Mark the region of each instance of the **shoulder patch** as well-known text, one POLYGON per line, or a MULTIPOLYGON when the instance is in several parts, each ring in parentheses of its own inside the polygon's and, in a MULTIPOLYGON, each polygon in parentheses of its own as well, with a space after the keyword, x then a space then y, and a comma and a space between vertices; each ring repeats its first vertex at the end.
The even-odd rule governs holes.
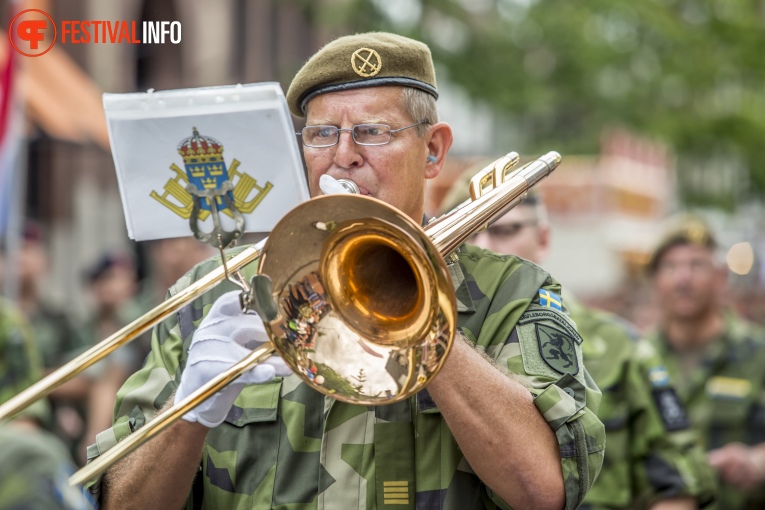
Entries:
POLYGON ((664 366, 658 365, 660 366, 655 366, 648 369, 648 377, 651 384, 654 388, 660 387, 664 387, 669 386, 669 374, 664 366))
POLYGON ((530 375, 557 380, 563 375, 568 374, 577 378, 583 377, 581 368, 583 364, 580 345, 583 341, 572 322, 560 312, 550 309, 542 308, 536 304, 531 304, 519 320, 516 327, 521 349, 524 370, 530 375))
POLYGON ((535 325, 540 354, 547 365, 560 374, 567 374, 576 375, 579 371, 579 366, 576 353, 576 337, 572 337, 568 332, 548 324, 538 323, 535 325))
POLYGON ((518 322, 521 325, 525 325, 530 323, 545 322, 545 321, 554 323, 554 325, 566 331, 575 340, 577 344, 581 344, 582 340, 576 329, 566 319, 562 314, 552 311, 538 308, 532 305, 522 316, 518 322))

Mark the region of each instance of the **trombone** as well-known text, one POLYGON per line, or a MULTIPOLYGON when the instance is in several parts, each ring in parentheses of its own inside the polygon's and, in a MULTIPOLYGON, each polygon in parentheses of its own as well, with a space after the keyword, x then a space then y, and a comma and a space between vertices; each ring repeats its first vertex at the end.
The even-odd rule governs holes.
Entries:
MULTIPOLYGON (((429 223, 424 229, 396 209, 376 199, 354 195, 334 195, 318 197, 295 208, 280 221, 264 244, 249 248, 227 263, 234 271, 259 257, 258 272, 272 278, 274 312, 262 317, 272 342, 259 348, 177 404, 162 411, 140 429, 70 477, 71 485, 91 480, 252 367, 278 352, 300 378, 322 393, 345 402, 367 405, 380 405, 404 400, 421 389, 438 373, 452 345, 456 326, 456 300, 444 256, 452 253, 477 230, 490 223, 523 200, 528 189, 552 172, 561 162, 560 154, 552 151, 507 176, 505 172, 519 161, 514 152, 492 164, 493 189, 473 201, 429 223), (345 361, 353 354, 353 364, 345 361)), ((221 281, 225 272, 220 268, 51 375, 0 407, 0 419, 31 404, 25 394, 42 396, 221 281), (72 367, 77 361, 88 365, 72 367)))

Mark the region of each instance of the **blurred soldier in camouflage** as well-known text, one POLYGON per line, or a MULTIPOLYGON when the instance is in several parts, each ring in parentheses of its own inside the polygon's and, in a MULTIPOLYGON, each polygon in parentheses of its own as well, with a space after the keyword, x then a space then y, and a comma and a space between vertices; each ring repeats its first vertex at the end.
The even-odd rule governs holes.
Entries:
MULTIPOLYGON (((606 436, 592 409, 601 397, 581 365, 580 340, 565 309, 541 302, 560 293, 559 283, 533 264, 463 246, 451 271, 458 298, 459 325, 464 337, 456 341, 442 369, 427 389, 407 400, 387 406, 354 406, 325 397, 295 376, 277 377, 284 365, 260 366, 247 378, 264 383, 227 388, 164 434, 109 470, 102 483, 104 507, 194 508, 379 509, 577 508, 600 469, 606 436), (538 330, 546 331, 549 345, 540 348, 538 330)), ((354 179, 362 193, 388 202, 419 222, 423 217, 425 181, 438 175, 453 139, 449 125, 437 121, 435 75, 429 49, 421 43, 392 34, 372 33, 336 39, 309 60, 295 78, 286 96, 293 114, 308 117, 302 134, 310 191, 318 196, 320 175, 354 179)), ((146 364, 119 392, 114 427, 100 435, 89 451, 94 458, 149 420, 164 403, 192 392, 214 361, 242 346, 261 342, 262 323, 245 322, 224 284, 191 304, 154 330, 153 350, 146 364)), ((214 259, 197 266, 169 291, 174 295, 218 265, 214 259)), ((233 355, 216 370, 232 363, 233 355)), ((249 279, 254 267, 243 272, 249 279)))
MULTIPOLYGON (((708 506, 713 496, 714 484, 710 470, 705 465, 703 452, 672 387, 667 373, 656 351, 648 342, 639 340, 635 328, 617 316, 585 307, 569 293, 564 292, 564 301, 583 339, 582 352, 586 367, 604 395, 597 414, 606 427, 607 447, 601 474, 584 501, 582 508, 594 510, 637 508, 668 509, 689 509, 708 506)), ((511 253, 536 263, 543 263, 549 250, 550 229, 545 205, 537 192, 531 192, 525 202, 510 211, 487 229, 477 234, 472 241, 479 246, 501 253, 511 253)), ((468 198, 466 191, 456 188, 446 197, 444 211, 468 198)))
MULTIPOLYGON (((18 306, 28 319, 32 329, 34 341, 41 356, 43 369, 46 374, 58 368, 86 349, 86 341, 67 314, 60 308, 49 302, 45 293, 44 283, 48 275, 49 268, 48 251, 42 229, 35 223, 27 222, 23 231, 23 239, 15 270, 19 288, 18 306)), ((52 411, 53 421, 51 426, 54 433, 68 445, 73 455, 82 458, 76 452, 85 448, 81 443, 85 430, 87 400, 92 380, 87 374, 81 374, 59 387, 48 396, 52 411)), ((8 272, 14 271, 14 268, 8 268, 8 272)))
POLYGON ((716 242, 707 224, 698 217, 686 215, 673 220, 655 250, 650 265, 660 316, 659 329, 649 338, 665 359, 670 376, 677 382, 679 395, 688 410, 691 421, 700 429, 708 452, 708 460, 717 473, 722 484, 720 509, 765 508, 765 369, 765 332, 723 307, 727 272, 716 256, 716 242))
MULTIPOLYGON (((38 401, 9 424, 0 424, 0 510, 35 509, 87 510, 94 508, 91 499, 87 493, 68 485, 67 478, 74 470, 74 466, 64 446, 53 436, 40 428, 40 422, 48 421, 46 401, 38 401)), ((42 374, 39 355, 31 337, 29 325, 13 304, 0 298, 0 403, 4 402, 40 378, 42 374)))

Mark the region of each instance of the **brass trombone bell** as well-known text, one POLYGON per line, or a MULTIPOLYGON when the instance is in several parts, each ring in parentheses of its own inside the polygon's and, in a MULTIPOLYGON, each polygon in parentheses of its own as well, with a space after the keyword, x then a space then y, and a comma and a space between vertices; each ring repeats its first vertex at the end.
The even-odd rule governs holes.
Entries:
POLYGON ((281 220, 272 233, 260 259, 259 272, 270 276, 279 313, 276 319, 266 322, 266 328, 277 350, 294 371, 320 392, 345 402, 366 405, 390 404, 406 398, 423 387, 437 374, 449 350, 456 328, 456 300, 445 262, 420 226, 398 210, 376 199, 355 195, 329 195, 315 198, 297 207, 281 220))

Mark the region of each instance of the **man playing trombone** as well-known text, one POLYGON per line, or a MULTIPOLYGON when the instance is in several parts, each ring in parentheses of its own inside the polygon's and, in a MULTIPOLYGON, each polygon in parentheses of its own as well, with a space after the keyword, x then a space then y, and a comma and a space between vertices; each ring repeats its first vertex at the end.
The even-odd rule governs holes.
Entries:
MULTIPOLYGON (((604 428, 592 411, 600 396, 581 363, 580 339, 559 299, 560 285, 548 274, 532 264, 465 246, 449 269, 458 300, 458 335, 444 364, 428 387, 407 400, 384 406, 360 406, 329 399, 292 374, 278 356, 253 370, 188 414, 171 428, 110 469, 99 483, 104 508, 295 508, 422 508, 431 509, 516 508, 577 508, 600 470, 605 444, 604 428)), ((323 175, 355 181, 360 192, 388 203, 419 223, 423 219, 425 181, 438 176, 452 142, 451 127, 437 119, 435 74, 429 49, 421 43, 392 34, 370 33, 339 38, 323 48, 302 67, 289 88, 287 99, 293 114, 307 117, 301 134, 311 194, 320 195, 319 179, 323 175)), ((93 459, 140 427, 162 407, 185 396, 266 340, 262 321, 250 314, 243 315, 232 286, 220 285, 155 328, 149 360, 118 392, 115 424, 88 449, 93 459)), ((175 294, 220 264, 212 258, 190 272, 169 291, 175 294)))

